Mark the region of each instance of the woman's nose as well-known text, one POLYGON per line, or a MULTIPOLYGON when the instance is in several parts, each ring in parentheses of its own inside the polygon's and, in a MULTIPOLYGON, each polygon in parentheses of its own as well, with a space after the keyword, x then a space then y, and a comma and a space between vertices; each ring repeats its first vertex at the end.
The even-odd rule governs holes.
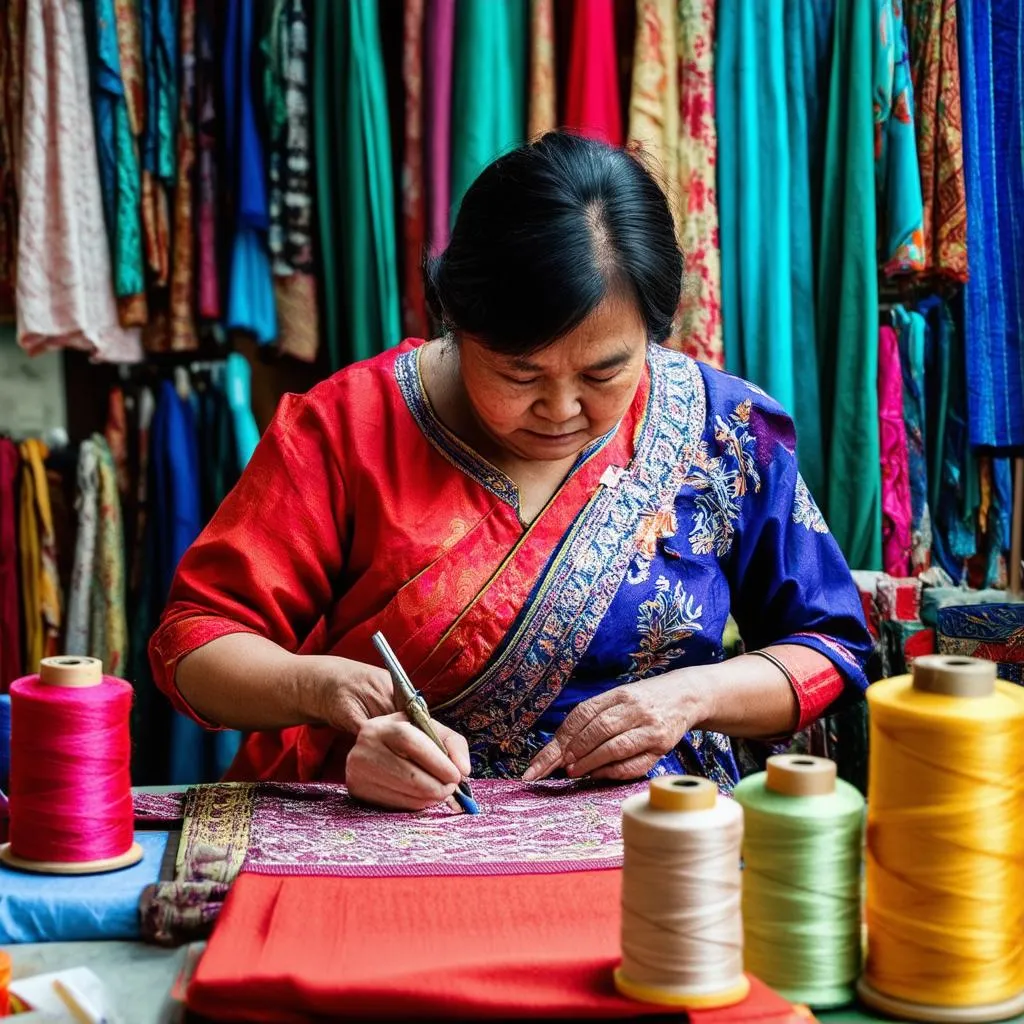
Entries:
POLYGON ((535 404, 534 409, 537 415, 554 424, 565 424, 578 417, 582 411, 582 407, 578 394, 574 388, 550 388, 545 393, 535 404))

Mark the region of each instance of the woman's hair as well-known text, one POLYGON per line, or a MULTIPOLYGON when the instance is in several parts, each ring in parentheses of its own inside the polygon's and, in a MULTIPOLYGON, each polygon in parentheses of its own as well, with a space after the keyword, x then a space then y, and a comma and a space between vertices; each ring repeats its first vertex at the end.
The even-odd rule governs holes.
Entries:
POLYGON ((425 264, 426 291, 432 312, 445 329, 470 334, 495 351, 522 356, 552 343, 580 324, 608 296, 621 296, 636 302, 650 340, 658 344, 668 337, 679 298, 682 264, 671 214, 664 193, 642 163, 622 150, 566 132, 552 132, 495 160, 475 180, 463 198, 447 250, 425 264))

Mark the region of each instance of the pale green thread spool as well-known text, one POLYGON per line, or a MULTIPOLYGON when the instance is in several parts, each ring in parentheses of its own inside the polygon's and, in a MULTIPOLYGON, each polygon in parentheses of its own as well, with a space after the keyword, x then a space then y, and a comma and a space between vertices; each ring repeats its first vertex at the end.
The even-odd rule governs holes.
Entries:
POLYGON ((744 967, 787 999, 821 1009, 845 1005, 855 999, 855 983, 861 969, 861 869, 864 799, 854 787, 836 778, 836 765, 829 760, 801 755, 782 755, 768 759, 767 771, 745 778, 735 789, 735 799, 744 807, 743 875, 744 967))

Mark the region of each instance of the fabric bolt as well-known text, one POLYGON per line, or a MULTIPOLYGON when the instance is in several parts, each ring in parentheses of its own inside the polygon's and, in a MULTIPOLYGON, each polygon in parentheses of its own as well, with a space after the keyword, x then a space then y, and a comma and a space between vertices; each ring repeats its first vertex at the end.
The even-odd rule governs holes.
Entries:
POLYGON ((116 468, 112 455, 102 435, 95 434, 92 439, 96 449, 98 480, 98 527, 92 581, 90 628, 90 655, 100 659, 107 674, 120 677, 125 674, 128 643, 125 596, 124 535, 116 468))
POLYGON ((927 654, 936 653, 936 631, 919 621, 906 622, 891 620, 883 620, 881 624, 882 643, 881 648, 883 678, 889 678, 910 672, 914 658, 927 654))
POLYGON ((939 610, 946 607, 1016 603, 1024 602, 1024 597, 1017 597, 1002 590, 973 590, 962 587, 928 587, 923 590, 921 606, 921 619, 927 626, 937 627, 939 610))
POLYGON ((922 584, 919 578, 895 578, 887 576, 879 580, 877 586, 877 602, 880 616, 884 620, 906 622, 918 621, 920 617, 922 593, 922 584))
POLYGON ((18 245, 18 174, 21 137, 21 101, 25 8, 26 0, 10 0, 0 12, 0 315, 13 315, 18 245))
MULTIPOLYGON (((276 878, 244 874, 234 883, 223 914, 188 989, 188 1008, 216 1020, 295 1022, 317 1015, 370 1019, 605 1018, 663 1014, 665 1008, 626 999, 615 991, 611 973, 621 957, 619 871, 584 871, 550 875, 460 878, 276 878)), ((752 977, 750 995, 736 1007, 688 1012, 693 1024, 724 1024, 731 1021, 759 1024, 800 1024, 796 1010, 752 977)))
POLYGON ((108 401, 107 418, 104 430, 104 437, 112 455, 117 472, 117 481, 119 493, 126 497, 131 491, 131 472, 129 464, 129 446, 127 412, 123 388, 115 385, 109 390, 108 401))
MULTIPOLYGON (((456 22, 452 89, 459 102, 453 103, 451 126, 451 221, 453 225, 463 195, 484 167, 500 155, 522 143, 526 138, 527 54, 528 8, 525 0, 510 0, 503 4, 493 4, 486 0, 460 0, 456 22)), ((605 0, 586 5, 589 19, 596 17, 604 24, 605 0)), ((589 59, 604 62, 608 54, 594 50, 589 59)), ((580 129, 584 126, 567 115, 567 124, 580 129)), ((612 141, 621 145, 621 125, 612 141)), ((610 54, 614 74, 614 46, 610 54)), ((607 8, 607 18, 611 18, 611 4, 607 8)), ((568 105, 572 108, 572 86, 568 105)))
POLYGON ((1010 531, 1012 507, 1012 472, 1009 460, 985 455, 978 458, 980 495, 978 502, 979 541, 977 554, 968 577, 968 584, 976 588, 997 587, 1005 588, 1007 584, 1007 569, 1005 553, 1010 546, 1010 531))
POLYGON ((139 0, 143 56, 146 72, 145 89, 146 113, 142 141, 142 218, 147 262, 153 285, 165 287, 170 280, 170 215, 168 193, 175 183, 175 127, 178 109, 178 36, 176 6, 173 0, 139 0))
POLYGON ((22 606, 19 589, 18 568, 20 558, 16 525, 19 509, 16 491, 21 462, 17 446, 8 438, 0 437, 0 694, 6 693, 12 681, 24 674, 22 659, 22 606))
POLYGON ((424 34, 424 66, 427 210, 428 224, 427 241, 429 253, 434 256, 447 247, 451 221, 451 101, 453 78, 455 15, 455 0, 427 0, 424 34))
POLYGON ((1024 9, 1014 0, 960 0, 957 5, 967 206, 968 248, 980 257, 972 261, 971 274, 964 291, 964 337, 967 371, 970 443, 996 449, 1020 449, 1024 442, 1024 299, 1020 292, 1024 253, 1024 110, 1020 101, 1024 80, 1020 55, 1024 47, 1024 9))
POLYGON ((126 327, 141 326, 148 318, 146 303, 140 216, 139 169, 135 138, 130 121, 125 87, 122 78, 115 0, 90 0, 85 6, 91 20, 89 26, 92 43, 93 91, 98 162, 108 236, 110 241, 115 293, 118 299, 121 323, 126 327))
POLYGON ((554 0, 530 0, 530 33, 529 88, 527 138, 533 140, 557 128, 555 22, 554 0))
POLYGON ((424 174, 424 37, 426 0, 411 0, 404 8, 402 72, 405 93, 403 166, 401 186, 404 242, 402 305, 402 329, 406 336, 428 336, 430 332, 423 281, 422 268, 426 245, 426 194, 424 174))
POLYGON ((962 334, 947 303, 938 296, 923 299, 917 307, 925 322, 926 444, 928 460, 929 508, 932 519, 932 558, 957 582, 965 578, 967 562, 976 554, 977 540, 978 460, 968 438, 966 373, 962 334))
POLYGON ((928 466, 926 436, 925 351, 925 320, 919 313, 898 306, 893 309, 893 320, 899 333, 899 346, 903 380, 903 406, 907 437, 911 500, 911 570, 916 575, 930 566, 932 542, 931 517, 928 502, 928 466))
POLYGON ((893 276, 924 271, 926 261, 923 222, 923 205, 914 120, 914 98, 910 66, 909 43, 903 15, 904 0, 873 0, 875 24, 873 100, 876 186, 878 194, 879 261, 884 275, 893 276))
POLYGON ((136 831, 135 840, 143 848, 143 860, 124 870, 90 876, 86 885, 81 877, 27 873, 0 866, 0 944, 112 940, 135 940, 139 938, 138 898, 141 888, 159 879, 164 854, 169 840, 168 832, 136 831))
MULTIPOLYGON (((154 677, 180 711, 189 712, 174 687, 175 666, 184 654, 221 635, 250 631, 269 637, 287 649, 374 661, 371 637, 376 628, 401 640, 395 650, 440 720, 467 734, 477 776, 518 776, 576 704, 600 692, 680 666, 712 663, 723 658, 722 640, 730 607, 749 651, 771 647, 791 674, 801 710, 801 728, 821 715, 847 684, 852 697, 864 687, 862 664, 870 647, 857 591, 796 466, 792 423, 775 403, 744 383, 658 346, 648 351, 648 377, 618 429, 589 447, 543 514, 523 534, 513 482, 447 433, 425 399, 419 369, 421 343, 411 342, 368 363, 347 368, 302 398, 286 398, 242 478, 178 569, 167 610, 150 646, 154 677), (426 598, 456 563, 463 568, 448 608, 426 598), (401 481, 389 470, 397 450, 404 452, 401 481), (373 556, 383 542, 393 554, 385 561, 373 556), (284 521, 294 526, 283 538, 273 525, 284 521), (808 649, 817 655, 812 664, 797 657, 808 649), (217 581, 232 579, 230 594, 217 581)), ((231 777, 305 781, 342 778, 346 746, 329 729, 303 728, 248 735, 231 777)), ((737 772, 727 738, 696 730, 659 764, 659 771, 698 770, 728 789, 737 772)))
POLYGON ((573 11, 572 30, 565 113, 565 125, 588 136, 617 146, 623 143, 622 115, 619 88, 617 47, 615 32, 615 13, 613 0, 576 0, 573 11))
POLYGON ((719 156, 715 118, 715 29, 716 7, 714 0, 679 0, 676 22, 680 109, 679 174, 680 213, 679 238, 683 252, 685 286, 681 296, 673 344, 690 356, 717 368, 724 366, 722 329, 721 278, 716 170, 719 156))
POLYGON ((143 357, 138 331, 121 327, 112 284, 111 260, 104 220, 90 88, 83 7, 73 0, 28 0, 26 9, 23 132, 21 146, 17 295, 17 333, 19 344, 31 354, 58 347, 81 348, 103 361, 136 362, 143 357))
POLYGON ((264 89, 270 136, 268 151, 270 227, 268 237, 278 301, 278 345, 280 352, 311 363, 316 357, 319 341, 313 249, 313 209, 308 67, 309 20, 305 0, 277 0, 272 9, 270 31, 262 44, 268 56, 264 89))
POLYGON ((62 623, 62 598, 59 581, 51 511, 44 461, 48 454, 48 447, 38 439, 28 439, 19 445, 22 462, 18 529, 25 632, 25 670, 30 674, 37 673, 41 658, 55 656, 62 623))
POLYGON ((766 389, 795 419, 802 472, 812 494, 819 500, 827 496, 822 430, 823 415, 818 388, 818 336, 832 338, 836 325, 815 323, 813 179, 822 163, 825 107, 820 101, 823 62, 827 65, 829 36, 818 22, 829 21, 827 4, 819 12, 809 0, 785 6, 772 0, 756 0, 750 4, 720 5, 715 63, 715 92, 718 138, 718 193, 721 230, 722 310, 727 369, 766 389))
POLYGON ((873 638, 877 640, 879 635, 880 617, 877 601, 877 591, 879 582, 887 576, 885 572, 855 570, 852 574, 859 593, 861 597, 863 611, 868 628, 873 638))
POLYGON ((917 148, 921 180, 926 275, 960 283, 968 280, 967 213, 962 128, 960 66, 957 24, 957 0, 904 0, 904 13, 909 36, 917 148))
POLYGON ((80 444, 77 471, 76 508, 78 519, 73 572, 68 596, 64 648, 68 655, 90 656, 90 607, 96 559, 96 549, 99 513, 99 492, 98 459, 96 446, 90 438, 80 444))
POLYGON ((115 0, 116 26, 122 83, 131 133, 137 144, 145 122, 145 98, 144 87, 145 77, 138 0, 115 0))
POLYGON ((874 28, 871 5, 853 0, 839 0, 836 5, 828 97, 824 169, 821 203, 821 240, 817 252, 816 322, 823 452, 829 474, 821 496, 823 511, 840 546, 853 568, 876 569, 882 565, 880 444, 877 387, 877 320, 878 298, 875 209, 871 198, 875 191, 872 98, 874 28))
POLYGON ((937 617, 938 648, 940 653, 980 658, 996 662, 998 677, 1024 686, 1024 603, 998 603, 996 604, 940 608, 937 617))
POLYGON ((268 198, 264 170, 264 150, 257 121, 252 70, 255 6, 243 0, 229 0, 225 25, 224 76, 225 120, 230 180, 235 202, 228 289, 226 327, 251 333, 260 345, 275 341, 278 330, 271 265, 267 247, 269 220, 268 198))
POLYGON ((882 467, 883 567, 893 577, 906 577, 910 570, 911 538, 911 499, 907 434, 903 406, 903 381, 898 338, 893 328, 884 325, 879 331, 879 367, 878 384, 882 467))
POLYGON ((196 12, 196 52, 195 89, 198 207, 196 229, 196 258, 198 281, 197 312, 202 321, 217 322, 222 316, 221 273, 222 214, 218 207, 218 151, 222 127, 218 85, 219 67, 216 46, 215 7, 208 4, 198 4, 196 12))

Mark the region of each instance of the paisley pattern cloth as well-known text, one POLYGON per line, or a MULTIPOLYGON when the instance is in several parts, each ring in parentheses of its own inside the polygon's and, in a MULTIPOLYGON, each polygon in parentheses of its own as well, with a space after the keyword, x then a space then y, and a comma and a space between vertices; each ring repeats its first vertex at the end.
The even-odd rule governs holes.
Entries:
POLYGON ((629 117, 628 144, 646 155, 669 197, 685 261, 680 304, 670 345, 714 366, 722 365, 715 165, 717 145, 714 111, 713 43, 715 6, 711 0, 637 0, 637 29, 629 117))
POLYGON ((1024 686, 1024 604, 1007 603, 957 607, 945 607, 938 610, 937 638, 939 653, 981 658, 996 662, 998 677, 1024 686))
POLYGON ((904 20, 902 0, 873 0, 875 16, 875 37, 873 107, 875 126, 875 158, 879 208, 878 221, 880 260, 884 273, 890 276, 922 271, 925 266, 922 195, 914 123, 914 98, 910 67, 909 44, 904 20))
POLYGON ((422 273, 426 241, 426 196, 423 155, 424 99, 424 78, 423 55, 426 0, 409 0, 405 7, 403 33, 403 80, 405 88, 405 140, 401 187, 404 231, 402 325, 405 335, 411 337, 428 336, 430 332, 422 273))
POLYGON ((527 139, 532 140, 557 127, 554 0, 531 0, 530 29, 529 87, 527 139))
POLYGON ((880 329, 878 386, 882 467, 883 555, 885 572, 899 580, 909 574, 911 547, 911 501, 907 437, 903 401, 903 381, 898 338, 892 327, 884 326, 880 329))
POLYGON ((30 353, 63 346, 85 349, 98 359, 115 362, 137 362, 143 357, 138 330, 122 328, 112 286, 111 258, 104 219, 90 87, 83 8, 79 0, 27 0, 25 31, 24 125, 21 148, 17 299, 18 341, 30 353))
POLYGON ((967 216, 961 112, 960 69, 956 0, 904 0, 904 12, 909 35, 915 121, 923 203, 923 226, 925 250, 924 274, 963 283, 968 277, 967 216))
POLYGON ((0 11, 0 316, 13 315, 16 278, 18 215, 17 199, 19 158, 21 141, 21 104, 25 8, 26 0, 10 0, 0 11))

